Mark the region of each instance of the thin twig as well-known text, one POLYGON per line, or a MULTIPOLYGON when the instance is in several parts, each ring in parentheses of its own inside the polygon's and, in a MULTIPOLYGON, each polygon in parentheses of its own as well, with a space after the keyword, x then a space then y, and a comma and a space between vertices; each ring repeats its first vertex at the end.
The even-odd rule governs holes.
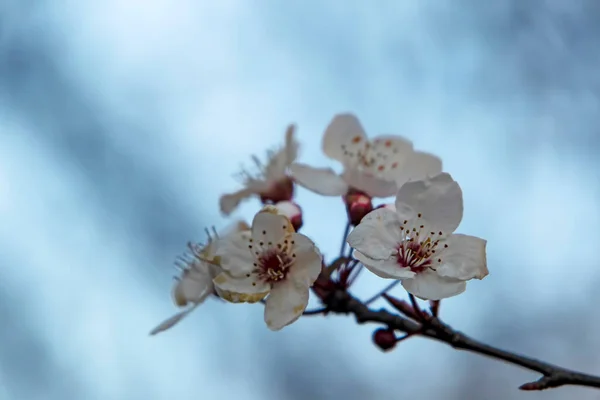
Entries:
POLYGON ((344 290, 335 290, 325 300, 325 305, 330 312, 342 314, 353 314, 359 324, 370 323, 377 323, 409 335, 422 336, 445 343, 456 349, 467 351, 499 360, 533 371, 538 372, 543 375, 539 380, 521 385, 520 390, 541 390, 568 385, 600 388, 600 377, 578 372, 491 346, 476 340, 450 327, 434 316, 428 316, 427 326, 399 315, 395 315, 383 309, 376 311, 371 309, 344 290))
POLYGON ((401 281, 397 280, 391 283, 374 295, 370 298, 363 302, 363 304, 368 305, 369 305, 378 299, 384 294, 395 287, 401 281))
POLYGON ((318 315, 323 314, 327 312, 327 308, 317 308, 319 309, 305 310, 302 314, 303 316, 318 315))
POLYGON ((342 239, 341 247, 340 248, 339 257, 345 257, 345 251, 347 243, 346 240, 349 234, 351 224, 349 221, 346 225, 342 239))

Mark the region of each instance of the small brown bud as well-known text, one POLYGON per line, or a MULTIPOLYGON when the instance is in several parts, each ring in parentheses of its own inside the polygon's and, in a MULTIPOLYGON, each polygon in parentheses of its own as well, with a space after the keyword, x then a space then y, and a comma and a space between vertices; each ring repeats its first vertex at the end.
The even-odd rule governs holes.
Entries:
POLYGON ((376 330, 373 334, 373 343, 383 351, 388 351, 392 349, 396 346, 397 340, 396 336, 393 330, 381 328, 376 330))

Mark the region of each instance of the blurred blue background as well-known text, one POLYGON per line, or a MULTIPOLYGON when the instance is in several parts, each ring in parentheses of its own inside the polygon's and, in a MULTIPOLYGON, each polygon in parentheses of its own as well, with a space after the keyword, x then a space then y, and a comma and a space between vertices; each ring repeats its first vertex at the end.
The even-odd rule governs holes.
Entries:
MULTIPOLYGON (((0 0, 0 320, 0 399, 20 400, 301 399, 597 399, 599 391, 566 388, 538 393, 520 393, 516 387, 538 375, 421 339, 410 339, 388 355, 381 352, 369 341, 374 326, 357 326, 351 317, 307 317, 275 334, 264 326, 260 305, 227 305, 211 300, 174 329, 153 338, 147 332, 174 311, 169 295, 175 257, 183 252, 187 240, 204 240, 203 227, 228 224, 218 213, 218 195, 239 188, 231 176, 253 155, 281 142, 287 123, 297 122, 303 163, 328 165, 320 150, 321 133, 335 112, 355 111, 370 134, 393 133, 410 137, 420 149, 438 154, 464 191, 465 216, 459 231, 487 238, 490 275, 484 281, 471 283, 466 293, 442 303, 442 316, 455 327, 489 343, 599 375, 600 328, 596 292, 600 279, 598 252, 600 215, 600 135, 600 3, 594 0, 416 1, 295 1, 107 0, 100 2, 73 0, 0 0)), ((336 255, 346 214, 339 198, 322 198, 300 189, 298 199, 304 210, 305 229, 327 255, 336 255)), ((385 283, 366 275, 356 293, 367 298, 385 283)), ((250 220, 259 203, 247 202, 235 215, 250 220)))

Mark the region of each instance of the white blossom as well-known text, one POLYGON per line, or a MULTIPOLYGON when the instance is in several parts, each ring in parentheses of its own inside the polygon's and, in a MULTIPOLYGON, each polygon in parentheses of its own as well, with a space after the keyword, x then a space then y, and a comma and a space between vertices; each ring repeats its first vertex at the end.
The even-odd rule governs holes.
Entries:
POLYGON ((369 141, 358 118, 352 114, 337 114, 325 130, 321 147, 328 157, 340 162, 343 166, 343 172, 339 175, 330 168, 316 168, 300 163, 291 164, 290 171, 296 182, 307 189, 326 196, 343 196, 351 187, 372 197, 386 197, 394 195, 402 184, 411 180, 416 180, 435 175, 442 171, 442 164, 439 158, 430 154, 414 150, 412 142, 399 136, 381 135, 369 141))
POLYGON ((231 214, 240 203, 242 201, 253 196, 259 196, 263 201, 277 202, 291 199, 293 195, 293 183, 291 179, 288 175, 288 167, 296 160, 298 152, 299 145, 294 136, 295 126, 289 125, 285 134, 285 141, 284 146, 276 150, 271 150, 267 151, 267 159, 264 164, 256 155, 252 157, 254 163, 257 171, 251 172, 244 168, 239 174, 239 178, 243 184, 243 188, 235 192, 221 196, 219 203, 221 212, 225 215, 231 214))
POLYGON ((399 279, 406 290, 421 299, 438 300, 462 293, 466 288, 466 281, 474 278, 481 279, 488 275, 486 256, 486 240, 472 236, 453 233, 460 224, 463 214, 463 201, 461 188, 448 173, 442 173, 432 178, 405 183, 398 191, 395 204, 395 211, 387 207, 378 208, 367 215, 348 237, 347 241, 355 250, 353 255, 371 271, 382 278, 399 279))
POLYGON ((250 232, 240 232, 232 236, 218 248, 217 253, 220 258, 220 264, 224 271, 214 279, 217 291, 222 298, 234 303, 245 302, 254 303, 268 296, 265 303, 264 318, 267 325, 271 330, 279 330, 298 319, 306 308, 309 297, 309 289, 320 274, 322 266, 322 257, 316 246, 308 237, 295 232, 288 218, 278 213, 274 206, 266 206, 254 218, 250 232))
POLYGON ((181 276, 177 278, 172 290, 172 295, 175 305, 184 309, 164 321, 151 331, 150 335, 155 335, 172 327, 188 315, 209 296, 216 293, 213 280, 222 270, 219 264, 219 257, 215 254, 221 240, 225 240, 231 235, 238 232, 249 231, 250 228, 246 222, 239 221, 219 235, 215 232, 211 233, 207 230, 208 242, 204 245, 188 243, 190 252, 179 258, 177 264, 182 271, 181 276))

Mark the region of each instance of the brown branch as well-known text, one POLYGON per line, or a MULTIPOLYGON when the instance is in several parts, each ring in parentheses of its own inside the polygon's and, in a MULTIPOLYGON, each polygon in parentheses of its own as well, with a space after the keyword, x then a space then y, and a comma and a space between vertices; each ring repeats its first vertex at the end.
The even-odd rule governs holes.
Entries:
POLYGON ((326 307, 328 311, 340 314, 353 314, 359 324, 370 323, 378 323, 384 325, 390 329, 399 331, 409 335, 419 335, 448 344, 456 349, 464 350, 506 362, 544 375, 539 380, 521 385, 519 389, 536 391, 568 385, 600 388, 600 377, 574 371, 548 363, 487 345, 453 329, 438 318, 426 313, 422 312, 421 316, 426 316, 426 322, 420 323, 399 315, 395 315, 383 309, 377 311, 370 308, 344 290, 340 289, 331 292, 324 301, 326 307))

